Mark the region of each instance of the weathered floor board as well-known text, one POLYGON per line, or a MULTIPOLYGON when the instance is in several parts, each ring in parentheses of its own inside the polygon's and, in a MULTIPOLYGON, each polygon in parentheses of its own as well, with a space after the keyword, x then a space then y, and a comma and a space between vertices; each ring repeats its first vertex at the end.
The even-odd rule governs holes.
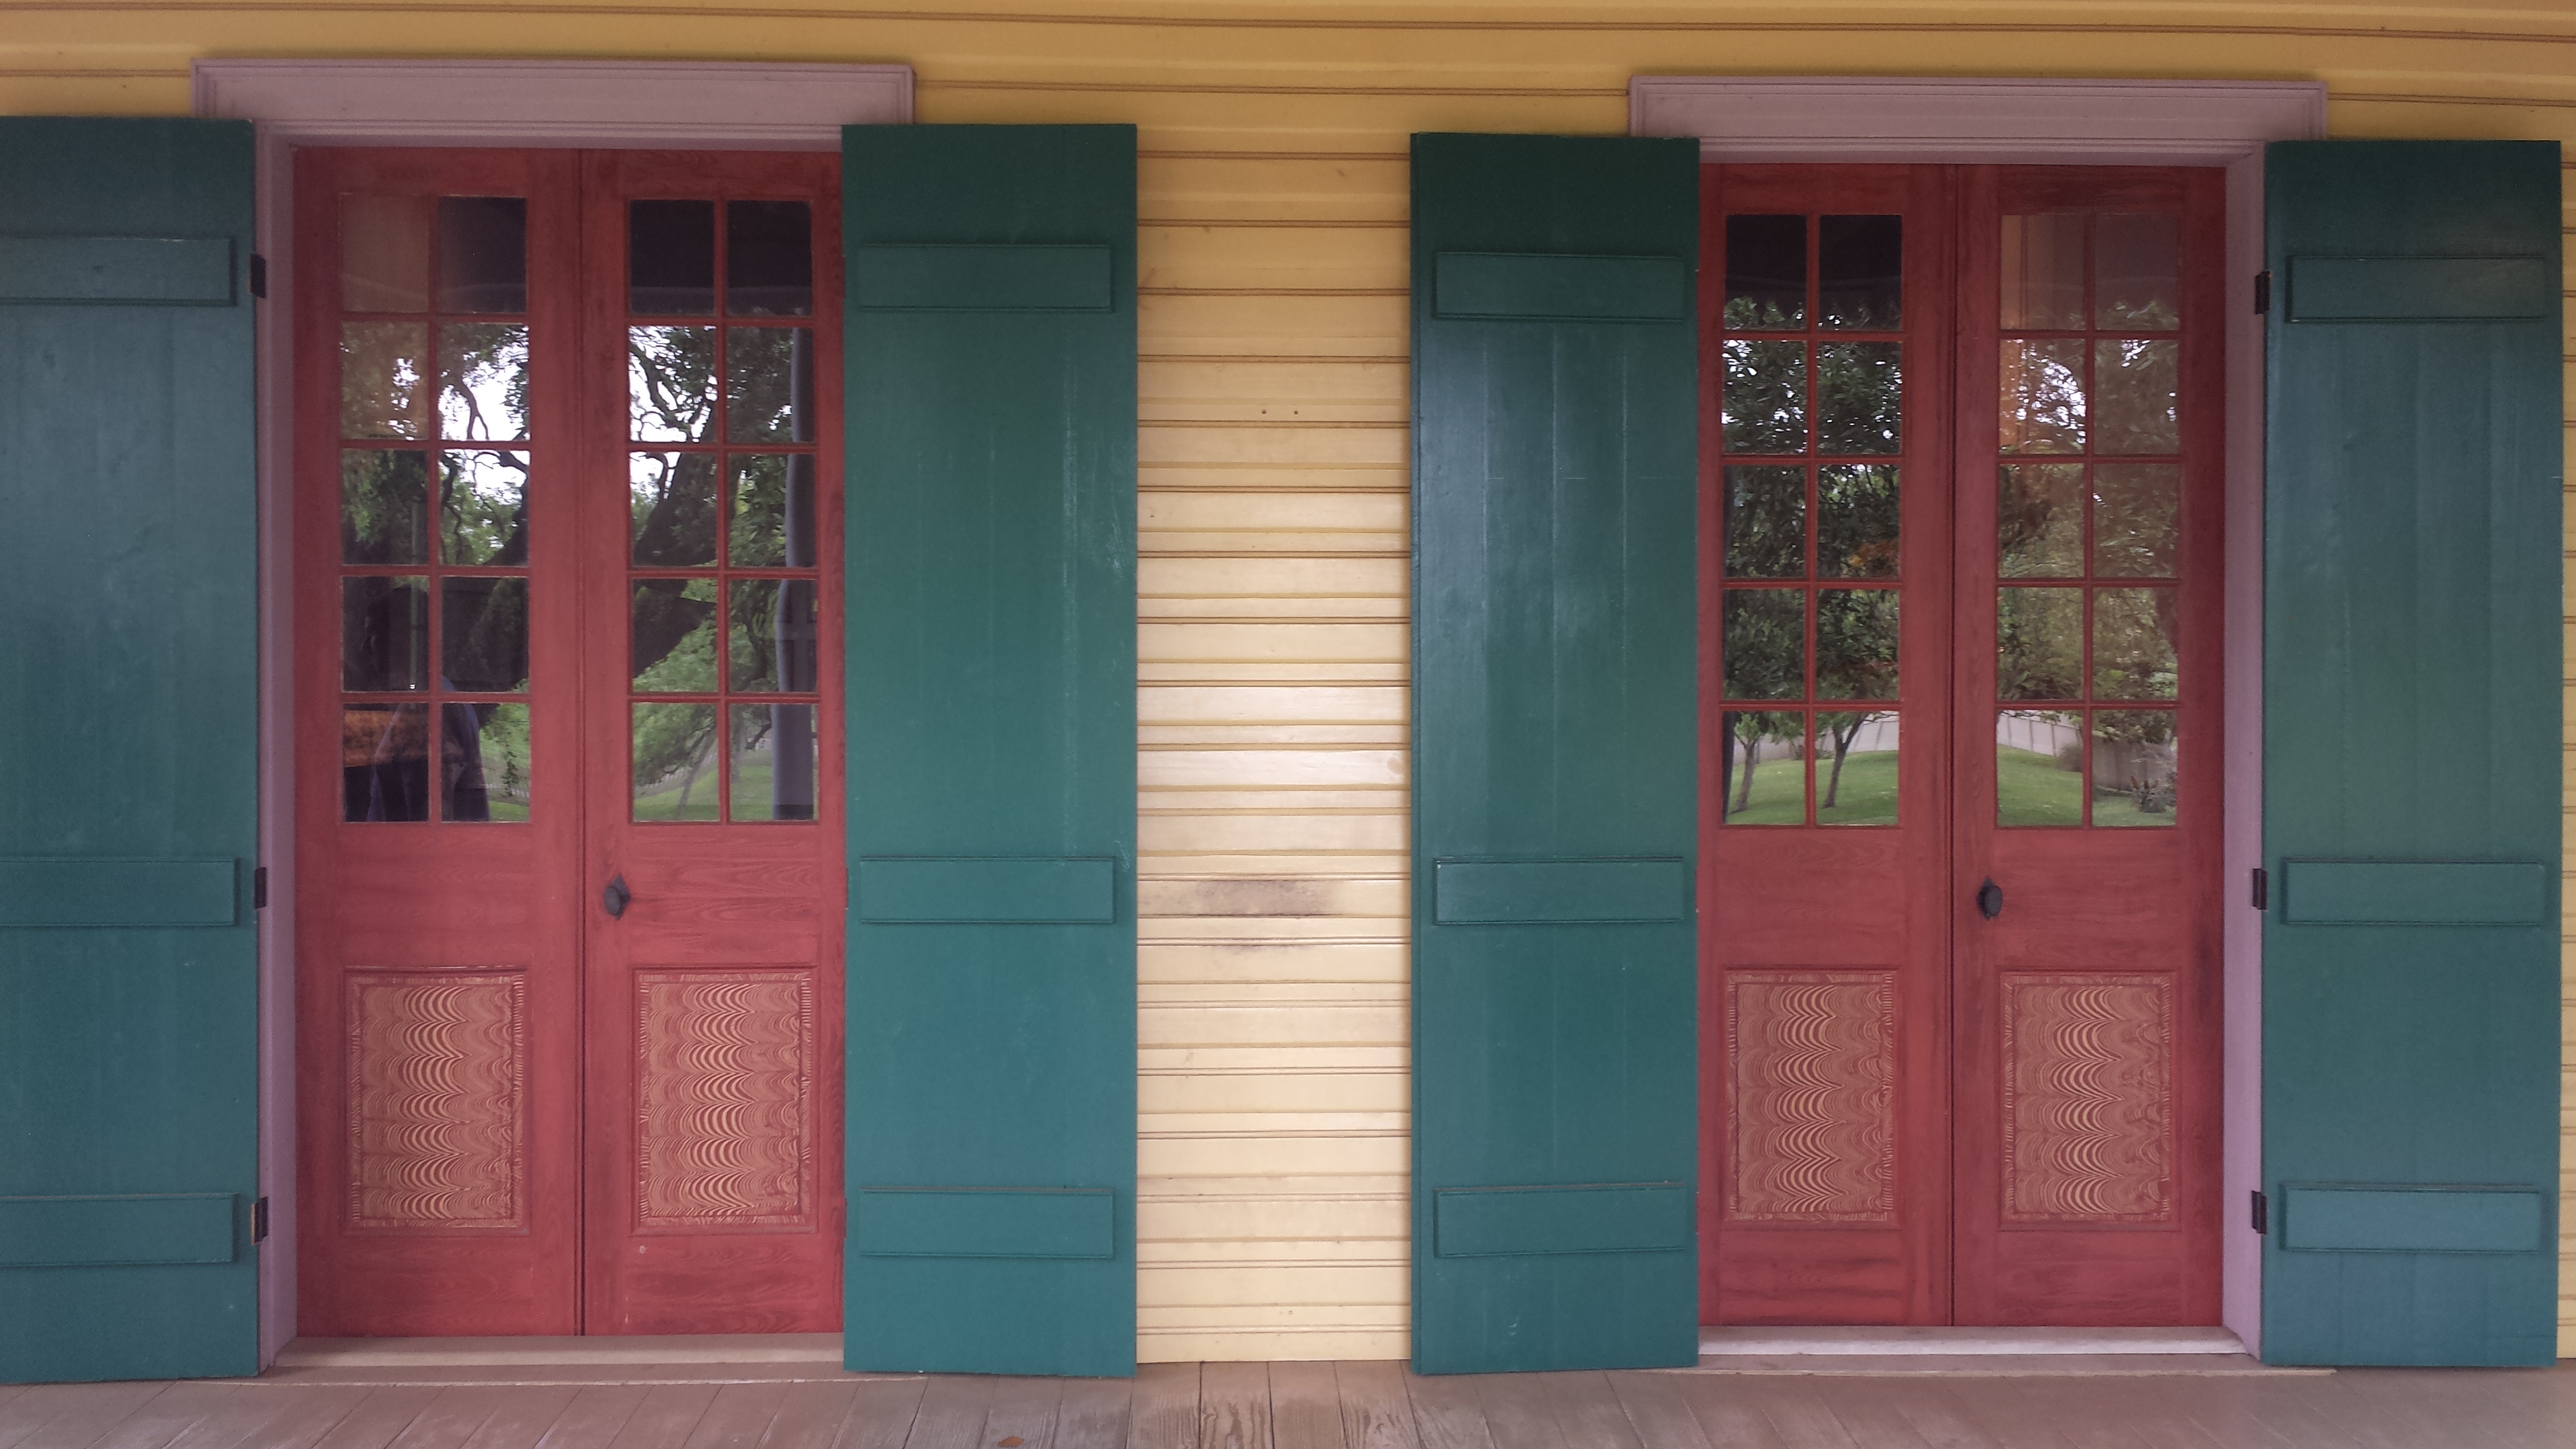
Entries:
POLYGON ((1970 1365, 1956 1372, 1638 1371, 1424 1378, 1394 1362, 1147 1364, 1133 1380, 743 1373, 738 1367, 657 1368, 654 1382, 550 1381, 525 1369, 493 1369, 481 1380, 413 1383, 390 1371, 366 1383, 285 1373, 258 1380, 0 1387, 0 1449, 2450 1449, 2568 1449, 2576 1444, 2576 1364, 2541 1370, 2354 1370, 2326 1374, 2011 1372, 1970 1365))

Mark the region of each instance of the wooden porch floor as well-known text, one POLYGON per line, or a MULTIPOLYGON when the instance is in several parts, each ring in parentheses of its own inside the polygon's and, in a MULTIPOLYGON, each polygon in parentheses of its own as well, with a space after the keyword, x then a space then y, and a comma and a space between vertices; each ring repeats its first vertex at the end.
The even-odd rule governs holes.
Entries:
POLYGON ((2361 1370, 2281 1374, 2250 1367, 1948 1359, 1862 1365, 1420 1378, 1388 1362, 1152 1365, 1133 1381, 843 1375, 794 1365, 282 1370, 255 1380, 0 1386, 0 1449, 840 1449, 1782 1449, 2422 1449, 2454 1445, 2499 1449, 2576 1444, 2576 1364, 2533 1370, 2361 1370))

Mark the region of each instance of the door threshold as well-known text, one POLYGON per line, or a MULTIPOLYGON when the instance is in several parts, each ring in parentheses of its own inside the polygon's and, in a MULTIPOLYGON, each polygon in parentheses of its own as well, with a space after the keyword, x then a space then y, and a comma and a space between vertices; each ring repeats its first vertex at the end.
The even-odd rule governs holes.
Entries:
POLYGON ((2234 1333, 2222 1327, 2161 1328, 1714 1326, 1700 1329, 1700 1355, 1707 1357, 1822 1355, 1888 1357, 1930 1355, 1949 1356, 2156 1355, 2244 1355, 2247 1349, 2234 1333))
POLYGON ((278 1368, 378 1369, 444 1367, 617 1366, 743 1364, 841 1365, 843 1354, 842 1334, 730 1334, 615 1336, 296 1338, 282 1349, 275 1363, 278 1368))

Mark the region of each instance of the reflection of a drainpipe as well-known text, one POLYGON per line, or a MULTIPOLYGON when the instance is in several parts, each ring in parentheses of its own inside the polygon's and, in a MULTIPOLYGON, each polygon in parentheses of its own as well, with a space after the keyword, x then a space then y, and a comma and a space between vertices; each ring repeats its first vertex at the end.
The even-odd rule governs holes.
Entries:
MULTIPOLYGON (((773 819, 814 819, 815 812, 814 706, 771 705, 773 819)), ((818 659, 815 584, 807 580, 787 580, 777 590, 774 628, 781 690, 810 692, 817 688, 818 659)), ((782 529, 785 565, 799 569, 815 566, 814 518, 816 457, 800 452, 787 458, 782 529)), ((790 411, 792 439, 803 444, 814 442, 812 330, 802 328, 791 331, 790 411)))

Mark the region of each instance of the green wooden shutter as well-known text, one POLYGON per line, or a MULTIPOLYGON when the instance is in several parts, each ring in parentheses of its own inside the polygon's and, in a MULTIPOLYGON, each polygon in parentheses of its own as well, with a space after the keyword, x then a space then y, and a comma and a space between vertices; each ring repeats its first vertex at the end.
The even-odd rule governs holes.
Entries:
POLYGON ((2267 166, 2271 302, 2266 524, 2265 857, 2275 883, 2264 931, 2265 1358, 2289 1364, 2539 1364, 2555 1357, 2560 997, 2561 380, 2559 159, 2555 143, 2308 142, 2271 146, 2267 166))
POLYGON ((247 122, 0 119, 0 854, 0 1378, 25 1382, 255 1373, 257 1257, 248 1231, 257 1192, 257 963, 250 889, 256 850, 256 520, 252 303, 245 289, 252 232, 253 143, 247 122))
POLYGON ((1413 139, 1414 523, 1415 1367, 1429 1373, 1689 1364, 1696 1356, 1696 975, 1689 867, 1695 844, 1696 147, 1690 141, 1421 134, 1413 139))
POLYGON ((847 1365, 854 1369, 1122 1375, 1134 1372, 1136 1064, 1135 131, 1127 126, 850 127, 845 133, 849 837, 847 1365))

